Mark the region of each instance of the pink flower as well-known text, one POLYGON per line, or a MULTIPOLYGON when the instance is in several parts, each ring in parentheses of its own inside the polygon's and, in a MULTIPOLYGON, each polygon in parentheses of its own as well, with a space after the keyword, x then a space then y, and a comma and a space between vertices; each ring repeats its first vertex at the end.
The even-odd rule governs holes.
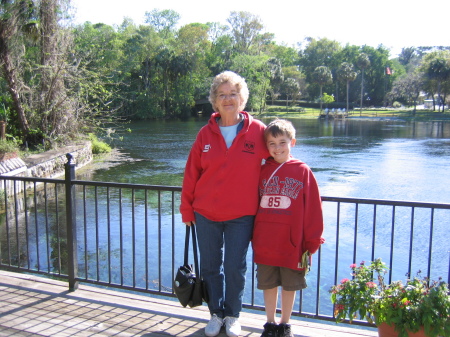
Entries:
POLYGON ((356 268, 357 265, 355 264, 351 264, 350 267, 351 268, 353 269, 356 268))
POLYGON ((376 288, 377 287, 376 283, 369 281, 371 282, 367 282, 366 285, 370 288, 376 288))
POLYGON ((341 284, 348 282, 350 280, 347 278, 345 278, 341 280, 341 284))

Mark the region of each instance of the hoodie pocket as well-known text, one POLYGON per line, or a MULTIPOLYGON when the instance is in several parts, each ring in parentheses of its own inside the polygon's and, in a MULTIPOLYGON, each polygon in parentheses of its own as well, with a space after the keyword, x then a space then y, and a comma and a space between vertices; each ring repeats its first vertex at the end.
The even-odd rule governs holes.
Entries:
POLYGON ((262 222, 258 222, 255 226, 252 243, 253 248, 257 254, 273 254, 283 256, 291 256, 296 249, 296 246, 292 243, 291 236, 291 226, 287 224, 282 223, 262 222))

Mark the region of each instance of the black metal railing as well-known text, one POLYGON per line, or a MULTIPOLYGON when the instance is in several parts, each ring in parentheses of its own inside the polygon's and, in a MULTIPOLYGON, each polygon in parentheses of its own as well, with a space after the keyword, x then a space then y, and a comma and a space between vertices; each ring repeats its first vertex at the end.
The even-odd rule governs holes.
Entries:
MULTIPOLYGON (((66 279, 70 289, 75 290, 80 282, 145 293, 173 297, 172 278, 178 266, 183 263, 184 241, 185 232, 178 209, 181 188, 174 186, 156 186, 75 180, 75 166, 68 157, 65 179, 52 179, 0 176, 1 205, 0 224, 0 268, 20 272, 28 272, 66 279)), ((449 243, 450 204, 329 197, 322 197, 324 213, 326 242, 313 257, 312 269, 307 278, 308 288, 299 293, 293 315, 332 320, 333 312, 328 290, 349 274, 349 264, 381 258, 390 266, 389 279, 404 279, 406 273, 411 275, 420 270, 429 277, 450 279, 449 243)), ((255 270, 249 249, 247 279, 244 301, 245 308, 264 310, 262 294, 255 286, 255 270)))

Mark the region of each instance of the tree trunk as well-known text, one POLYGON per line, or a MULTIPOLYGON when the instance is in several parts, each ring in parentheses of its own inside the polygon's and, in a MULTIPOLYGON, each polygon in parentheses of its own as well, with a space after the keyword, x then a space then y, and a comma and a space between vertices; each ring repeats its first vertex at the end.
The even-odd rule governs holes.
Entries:
POLYGON ((322 102, 323 98, 322 95, 323 97, 322 93, 323 87, 324 86, 320 85, 320 115, 322 112, 322 102))
MULTIPOLYGON (((363 98, 364 79, 364 69, 362 69, 361 87, 360 102, 360 117, 362 114, 363 98)), ((347 112, 348 114, 348 111, 347 112)))
POLYGON ((10 59, 10 53, 7 42, 3 36, 0 36, 0 55, 3 66, 3 72, 8 86, 8 90, 11 96, 13 103, 14 108, 18 116, 19 121, 21 130, 26 138, 29 133, 30 129, 26 115, 22 104, 20 98, 19 89, 17 85, 16 75, 16 71, 10 59))
POLYGON ((59 59, 58 54, 58 44, 62 42, 58 40, 57 33, 58 29, 57 24, 57 0, 42 0, 40 9, 41 23, 41 61, 42 67, 41 92, 41 100, 39 110, 42 117, 42 129, 48 135, 52 134, 58 127, 64 127, 64 123, 60 123, 62 115, 64 115, 64 109, 60 106, 63 102, 65 94, 64 91, 64 84, 62 80, 62 76, 59 72, 61 67, 58 63, 59 59))
POLYGON ((349 107, 349 82, 351 81, 347 81, 346 86, 346 112, 348 115, 349 107))

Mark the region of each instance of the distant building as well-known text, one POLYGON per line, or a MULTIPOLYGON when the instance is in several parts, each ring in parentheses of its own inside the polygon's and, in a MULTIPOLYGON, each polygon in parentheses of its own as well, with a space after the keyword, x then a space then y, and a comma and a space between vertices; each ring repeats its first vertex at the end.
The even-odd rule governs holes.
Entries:
POLYGON ((427 109, 433 109, 433 100, 429 99, 425 99, 427 100, 424 100, 424 108, 427 109))

